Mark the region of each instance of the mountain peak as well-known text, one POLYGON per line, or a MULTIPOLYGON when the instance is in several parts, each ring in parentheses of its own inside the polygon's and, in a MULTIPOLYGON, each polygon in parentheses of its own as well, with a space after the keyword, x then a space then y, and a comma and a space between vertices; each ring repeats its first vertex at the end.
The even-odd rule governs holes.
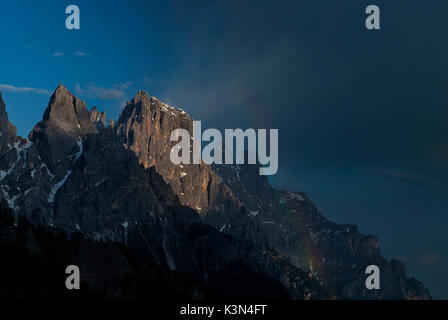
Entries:
POLYGON ((100 112, 95 105, 91 108, 90 115, 90 119, 98 131, 99 131, 105 128, 106 126, 106 113, 103 111, 100 112))
POLYGON ((0 119, 3 119, 5 116, 7 121, 8 119, 8 118, 5 105, 4 101, 2 97, 2 93, 0 90, 0 119))
POLYGON ((82 136, 86 133, 95 131, 93 125, 90 121, 90 113, 88 110, 84 101, 74 96, 63 84, 59 84, 52 96, 43 117, 43 121, 47 123, 47 126, 54 126, 66 132, 73 132, 82 136))
POLYGON ((146 91, 140 90, 139 90, 136 95, 135 99, 139 101, 141 100, 148 99, 150 98, 148 93, 146 91))
MULTIPOLYGON (((50 101, 45 111, 43 116, 43 120, 46 121, 56 114, 58 114, 57 110, 59 110, 61 114, 59 115, 63 116, 63 114, 67 115, 73 112, 73 106, 76 102, 76 99, 72 93, 63 85, 59 84, 51 97, 50 101)), ((78 101, 81 102, 83 101, 78 101)))
POLYGON ((6 113, 5 106, 5 104, 2 98, 2 93, 0 90, 0 114, 6 113))
POLYGON ((63 84, 59 84, 55 90, 52 96, 52 99, 57 97, 69 96, 73 97, 73 95, 63 84))
POLYGON ((9 122, 8 113, 7 115, 5 104, 2 98, 2 94, 0 91, 0 152, 4 152, 4 151, 7 147, 8 144, 12 144, 16 139, 17 130, 16 127, 9 122))
POLYGON ((46 161, 50 168, 56 172, 57 170, 64 171, 61 162, 70 162, 67 156, 76 152, 79 148, 79 143, 80 139, 84 139, 89 133, 96 133, 98 132, 94 125, 90 119, 90 113, 86 107, 86 103, 72 94, 65 86, 61 84, 57 88, 51 97, 49 104, 44 113, 43 118, 33 129, 29 137, 32 142, 38 147, 40 154, 47 158, 46 161))
POLYGON ((5 128, 5 127, 14 128, 14 136, 16 133, 15 125, 14 127, 9 121, 8 114, 6 111, 6 108, 5 103, 3 100, 1 90, 0 92, 0 132, 3 132, 5 128))
POLYGON ((60 89, 64 89, 67 90, 67 89, 64 84, 60 83, 57 88, 56 90, 60 89))

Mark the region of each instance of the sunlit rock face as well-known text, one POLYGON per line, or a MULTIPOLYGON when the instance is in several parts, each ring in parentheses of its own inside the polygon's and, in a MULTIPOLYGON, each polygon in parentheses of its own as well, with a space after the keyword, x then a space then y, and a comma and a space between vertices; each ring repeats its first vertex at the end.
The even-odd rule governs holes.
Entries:
POLYGON ((181 204, 192 208, 202 216, 206 216, 208 212, 215 211, 223 213, 228 212, 237 212, 241 208, 241 204, 226 184, 222 182, 221 178, 208 164, 173 165, 170 160, 170 151, 175 142, 170 141, 171 132, 179 128, 186 129, 193 137, 193 119, 183 110, 169 106, 155 98, 149 97, 147 93, 140 91, 126 106, 122 112, 117 124, 117 133, 122 139, 125 147, 133 151, 145 168, 154 167, 157 171, 171 187, 180 200, 181 204))

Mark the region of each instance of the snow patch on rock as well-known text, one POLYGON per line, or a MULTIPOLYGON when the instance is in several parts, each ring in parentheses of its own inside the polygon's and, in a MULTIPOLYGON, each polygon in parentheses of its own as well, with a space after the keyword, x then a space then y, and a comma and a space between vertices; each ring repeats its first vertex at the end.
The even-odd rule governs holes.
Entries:
POLYGON ((72 172, 71 170, 68 170, 66 174, 62 180, 57 183, 53 186, 49 195, 48 200, 49 203, 53 203, 54 201, 55 196, 58 191, 63 185, 65 183, 72 172))

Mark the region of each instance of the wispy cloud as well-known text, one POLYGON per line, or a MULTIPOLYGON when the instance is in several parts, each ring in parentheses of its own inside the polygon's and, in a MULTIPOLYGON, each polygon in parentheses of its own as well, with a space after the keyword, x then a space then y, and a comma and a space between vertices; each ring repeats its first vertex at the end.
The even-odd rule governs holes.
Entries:
POLYGON ((53 93, 49 90, 36 88, 26 87, 19 87, 11 85, 5 84, 0 84, 0 91, 8 92, 21 93, 31 93, 45 95, 50 95, 53 93))
POLYGON ((132 84, 132 82, 128 81, 126 82, 121 84, 117 84, 112 87, 116 89, 124 90, 128 89, 132 84))
POLYGON ((116 84, 110 88, 100 87, 92 83, 87 84, 85 88, 81 88, 81 86, 77 83, 75 89, 77 94, 82 95, 86 97, 92 97, 104 99, 122 99, 125 95, 124 89, 125 91, 131 84, 131 82, 126 82, 122 84, 116 84))
POLYGON ((91 54, 80 51, 75 51, 75 54, 78 56, 84 57, 89 56, 91 56, 91 54))
POLYGON ((60 57, 64 56, 64 53, 62 52, 56 52, 51 56, 56 57, 60 57))
POLYGON ((37 43, 29 43, 25 45, 24 48, 26 49, 30 49, 37 46, 37 43))

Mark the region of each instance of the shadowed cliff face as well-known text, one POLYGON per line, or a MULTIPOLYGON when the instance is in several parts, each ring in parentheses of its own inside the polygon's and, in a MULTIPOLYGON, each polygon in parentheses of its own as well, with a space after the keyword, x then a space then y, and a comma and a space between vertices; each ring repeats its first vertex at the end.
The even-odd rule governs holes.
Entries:
POLYGON ((33 129, 29 136, 29 140, 35 144, 38 148, 39 154, 47 160, 46 163, 52 173, 65 173, 73 159, 69 156, 78 152, 80 142, 89 134, 98 132, 90 119, 90 114, 84 102, 72 95, 63 85, 59 85, 51 98, 48 106, 44 113, 43 118, 33 129))
POLYGON ((279 191, 272 188, 265 177, 258 174, 258 165, 172 165, 169 155, 171 148, 176 142, 170 142, 170 134, 174 129, 185 128, 192 134, 192 118, 182 110, 169 106, 141 91, 125 107, 116 125, 111 120, 106 127, 106 114, 94 108, 89 113, 84 102, 75 97, 61 84, 55 91, 41 121, 35 126, 28 139, 16 137, 14 128, 8 121, 4 105, 0 100, 0 130, 6 130, 0 137, 3 150, 0 154, 0 188, 1 204, 12 209, 17 219, 24 216, 35 225, 51 226, 72 234, 79 233, 89 239, 122 242, 136 252, 152 260, 160 269, 183 273, 203 286, 225 287, 225 281, 229 274, 258 274, 270 279, 287 290, 294 299, 329 299, 342 296, 351 298, 418 299, 431 298, 419 281, 406 278, 403 265, 396 261, 387 262, 381 255, 376 238, 359 234, 355 226, 339 225, 327 220, 303 193, 279 191), (364 270, 368 264, 377 264, 382 270, 382 291, 366 291, 364 285, 365 277, 364 270))

